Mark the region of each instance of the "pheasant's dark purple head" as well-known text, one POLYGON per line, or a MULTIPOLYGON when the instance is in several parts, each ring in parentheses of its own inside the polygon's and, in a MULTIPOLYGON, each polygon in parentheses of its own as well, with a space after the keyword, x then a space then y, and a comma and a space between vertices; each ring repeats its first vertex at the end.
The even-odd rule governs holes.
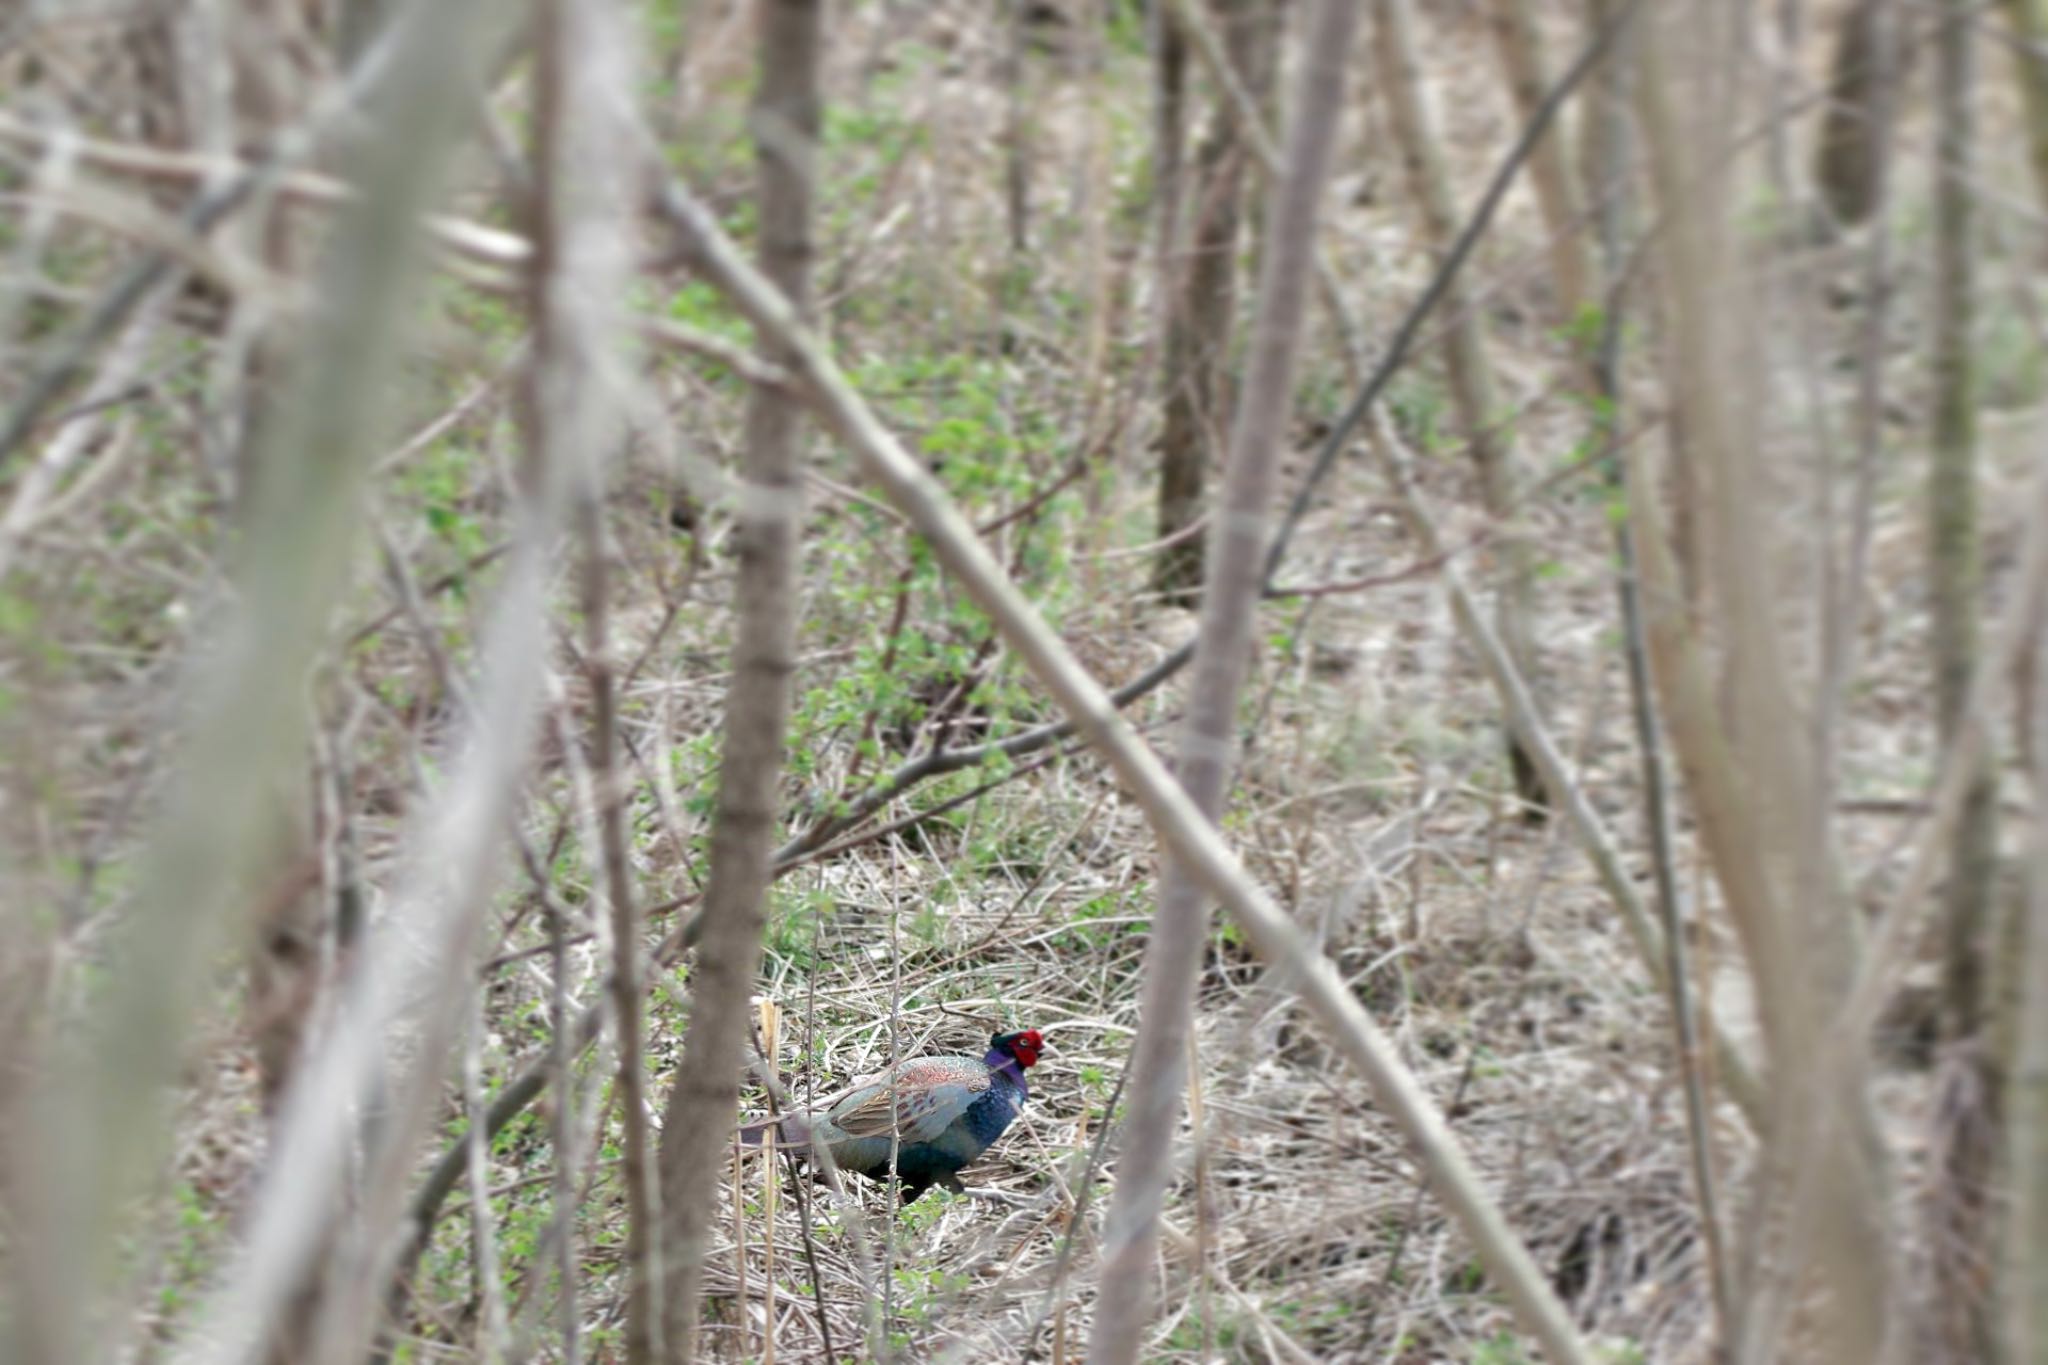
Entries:
POLYGON ((1037 1063, 1044 1048, 1043 1035, 1035 1029, 991 1036, 991 1050, 1005 1053, 1014 1058, 1021 1068, 1029 1068, 1037 1063))

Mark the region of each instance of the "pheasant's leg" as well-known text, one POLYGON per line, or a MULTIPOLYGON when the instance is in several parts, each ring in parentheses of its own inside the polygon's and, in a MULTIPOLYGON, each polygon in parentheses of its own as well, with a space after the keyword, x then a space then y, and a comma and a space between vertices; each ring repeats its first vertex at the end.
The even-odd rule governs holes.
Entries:
POLYGON ((942 1188, 952 1193, 965 1195, 968 1191, 956 1173, 947 1173, 938 1178, 937 1183, 942 1188))
POLYGON ((918 1199, 928 1186, 927 1182, 918 1181, 914 1182, 904 1178, 900 1184, 900 1200, 903 1205, 907 1205, 918 1199))

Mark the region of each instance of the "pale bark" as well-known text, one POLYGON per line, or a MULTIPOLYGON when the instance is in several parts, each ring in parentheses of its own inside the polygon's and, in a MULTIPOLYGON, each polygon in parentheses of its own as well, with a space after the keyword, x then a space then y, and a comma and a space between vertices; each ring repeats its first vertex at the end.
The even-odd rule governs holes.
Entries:
MULTIPOLYGON (((1660 927, 1663 933, 1662 972, 1686 1104, 1689 1154, 1718 1340, 1729 1341, 1733 1334, 1733 1282, 1715 1160, 1713 1111, 1707 1082, 1710 1062, 1759 1134, 1770 1115, 1753 1069, 1730 1071, 1725 1056, 1731 1051, 1711 1003, 1695 996, 1681 898, 1673 799, 1664 735, 1650 672, 1649 644, 1642 609, 1640 531, 1632 513, 1615 525, 1616 587, 1643 791, 1643 822, 1648 838, 1660 927)), ((1600 401, 1592 433, 1606 446, 1618 439, 1630 404, 1624 377, 1623 281, 1626 268, 1624 236, 1635 209, 1630 177, 1635 161, 1626 110, 1632 44, 1623 43, 1600 72, 1585 110, 1587 166, 1599 252, 1600 295, 1606 301, 1598 336, 1582 340, 1589 389, 1600 401)), ((1606 458, 1608 487, 1626 500, 1625 478, 1610 448, 1606 458)), ((1594 0, 1589 20, 1602 27, 1612 23, 1618 0, 1594 0)), ((1574 244, 1568 254, 1582 255, 1575 220, 1561 217, 1550 225, 1574 244)), ((1572 211, 1575 182, 1568 175, 1554 211, 1572 211)), ((1578 321, 1593 298, 1567 302, 1567 320, 1578 321)), ((1540 54, 1523 58, 1543 85, 1540 54)), ((1501 0, 1526 14, 1524 0, 1501 0)), ((1552 196, 1545 196, 1546 214, 1553 212, 1552 196)))
MULTIPOLYGON (((1213 824, 1221 815, 1235 751, 1238 696, 1250 662, 1278 465, 1293 404, 1295 371, 1307 305, 1318 212, 1343 111, 1346 68, 1360 8, 1358 0, 1320 0, 1304 30, 1303 78, 1285 169, 1272 192, 1249 367, 1212 526, 1194 672, 1178 747, 1178 775, 1196 809, 1213 824)), ((1120 1365, 1137 1359, 1153 1309, 1152 1262, 1165 1189, 1173 1170, 1190 1038, 1194 991, 1208 919, 1208 895, 1179 857, 1168 857, 1145 953, 1144 981, 1129 1110, 1105 1237, 1096 1313, 1087 1359, 1094 1365, 1120 1365)))
POLYGON ((1630 450, 1629 507, 1640 531, 1646 626, 1658 689, 1702 837, 1754 979, 1780 1116, 1773 1124, 1757 1217, 1783 1227, 1791 1249, 1785 1262, 1752 1256, 1745 1287, 1742 1359, 1763 1359, 1775 1348, 1789 1291, 1821 1277, 1829 1294, 1820 1322, 1831 1358, 1875 1360, 1886 1338, 1892 1304, 1886 1173, 1862 1066, 1856 1057, 1831 1058, 1821 1044, 1857 964, 1854 930, 1812 796, 1813 764, 1792 702, 1768 570, 1775 552, 1770 523, 1753 515, 1764 505, 1753 420, 1757 380, 1737 339, 1738 308, 1746 286, 1731 252, 1718 147, 1698 148, 1709 122, 1679 118, 1657 34, 1640 46, 1636 103, 1664 223, 1671 325, 1666 361, 1674 412, 1699 471, 1704 516, 1724 670, 1715 682, 1687 616, 1644 442, 1630 450), (1812 1121, 1837 1134, 1823 1163, 1801 1124, 1812 1121), (1720 713, 1724 696, 1733 715, 1725 729, 1720 713), (1768 1296, 1769 1312, 1748 1300, 1768 1296))
MULTIPOLYGON (((520 797, 539 704, 548 690, 546 603, 558 545, 573 508, 598 496, 622 433, 618 415, 631 381, 624 359, 626 282, 631 270, 632 172, 623 152, 628 111, 619 93, 635 84, 619 5, 608 3, 556 5, 535 28, 543 112, 536 122, 535 246, 526 294, 535 340, 522 395, 525 421, 514 502, 515 522, 503 583, 480 641, 479 683, 465 687, 443 660, 436 664, 444 686, 464 703, 466 740, 441 802, 425 821, 391 925, 350 987, 350 1016, 338 1023, 309 1093, 345 1102, 352 1091, 389 1089, 367 1157, 361 1206, 340 1230, 329 1292, 313 1361, 355 1359, 393 1296, 386 1257, 398 1236, 419 1137, 435 1117, 468 1002, 445 983, 471 977, 475 945, 520 797), (420 1061, 388 1083, 376 1065, 395 1037, 417 1038, 420 1061)), ((299 1163, 280 1170, 279 1202, 320 1181, 308 1172, 328 1155, 302 1131, 284 1149, 299 1163)), ((381 1359, 402 1327, 393 1322, 380 1343, 381 1359)), ((563 1090, 557 1100, 573 1116, 578 1098, 563 1090)), ((575 1154, 564 1146, 551 1155, 573 1166, 575 1154)), ((575 1340, 564 1339, 564 1359, 575 1360, 575 1340)), ((563 1258, 573 1264, 575 1242, 569 1236, 563 1258)), ((574 1295, 573 1274, 559 1292, 574 1295)))
MULTIPOLYGON (((2048 980, 2048 658, 2048 631, 2035 622, 2032 656, 2018 672, 2032 683, 2019 705, 2033 779, 2034 816, 2022 922, 2014 930, 2019 944, 2011 1068, 2005 1087, 2005 1153, 2013 1200, 2003 1243, 2007 1249, 1999 1284, 2006 1335, 2003 1347, 2007 1360, 2033 1362, 2048 1359, 2048 993, 2037 984, 2048 980)), ((2013 47, 2013 72, 2022 94, 2027 144, 2038 198, 2048 202, 2048 0, 2005 0, 2003 8, 2018 40, 2013 47)))
MULTIPOLYGON (((701 937, 691 978, 694 999, 685 1051, 667 1100, 660 1155, 665 1206, 662 1253, 672 1276, 665 1300, 666 1358, 683 1363, 697 1359, 699 1303, 720 1172, 735 1118, 752 993, 761 950, 787 720, 798 604, 796 573, 802 507, 801 412, 778 391, 756 388, 749 399, 738 514, 738 617, 701 937)), ((818 0, 759 0, 760 85, 754 107, 763 272, 799 312, 807 305, 811 267, 822 6, 818 0)), ((772 364, 787 364, 783 346, 771 336, 764 347, 772 364)))
MULTIPOLYGON (((615 956, 610 980, 623 1156, 619 1171, 625 1197, 626 1355, 633 1365, 655 1360, 661 1275, 653 1246, 659 1206, 650 1151, 645 1083, 640 929, 626 844, 626 786, 619 770, 617 696, 609 633, 610 579, 600 450, 586 449, 585 442, 617 440, 617 434, 591 427, 566 385, 602 386, 615 377, 603 374, 581 291, 624 289, 623 252, 606 252, 611 279, 589 277, 592 260, 577 258, 587 245, 578 238, 590 158, 606 154, 587 133, 614 98, 605 85, 624 76, 619 11, 609 0, 552 0, 542 7, 537 36, 535 218, 531 308, 535 321, 529 450, 542 459, 570 463, 547 476, 561 479, 573 503, 573 525, 583 556, 581 600, 585 640, 584 669, 591 702, 589 762, 600 867, 615 956)), ((564 1089, 557 1098, 564 1111, 573 1112, 574 1094, 564 1089)), ((576 1348, 573 1330, 562 1345, 573 1358, 576 1348)), ((573 1273, 560 1292, 574 1294, 573 1273)), ((571 1159, 558 1143, 557 1164, 571 1159)))

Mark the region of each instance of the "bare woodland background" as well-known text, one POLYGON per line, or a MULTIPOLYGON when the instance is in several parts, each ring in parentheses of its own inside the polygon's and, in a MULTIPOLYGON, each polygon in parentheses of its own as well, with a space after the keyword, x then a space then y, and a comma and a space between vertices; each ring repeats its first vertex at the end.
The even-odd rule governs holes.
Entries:
POLYGON ((2047 573, 2048 4, 2033 0, 30 0, 0 17, 0 1340, 12 1361, 677 1360, 2048 1361, 2048 671, 2037 667, 2047 573), (729 1158, 737 1113, 801 1105, 902 1056, 981 1049, 991 1029, 1036 1026, 1053 1041, 1025 1116, 956 1195, 834 1194, 729 1158))

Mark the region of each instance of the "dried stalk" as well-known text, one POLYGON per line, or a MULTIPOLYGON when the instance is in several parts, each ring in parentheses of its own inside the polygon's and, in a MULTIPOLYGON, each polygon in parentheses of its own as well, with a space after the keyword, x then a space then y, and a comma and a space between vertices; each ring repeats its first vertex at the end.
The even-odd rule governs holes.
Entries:
POLYGON ((464 1043, 461 1080, 467 1129, 464 1136, 469 1148, 472 1277, 482 1306, 477 1355, 484 1363, 500 1361, 510 1335, 488 1185, 488 1165, 482 1123, 483 1113, 481 1048, 487 1025, 483 1007, 484 993, 480 987, 474 991, 464 1043))
MULTIPOLYGON (((551 967, 549 985, 551 1034, 548 1053, 535 1073, 545 1086, 551 1085, 556 1099, 548 1122, 554 1162, 551 1174, 550 1231, 554 1235, 559 1347, 564 1365, 577 1365, 581 1358, 578 1261, 575 1221, 577 1202, 574 1163, 578 1108, 574 1066, 575 1056, 601 1033, 602 1013, 593 1010, 586 1025, 587 1037, 572 1041, 568 986, 569 969, 567 916, 561 906, 551 904, 546 909, 551 967)), ((412 1208, 415 1235, 400 1260, 404 1270, 394 1277, 393 1296, 409 1282, 411 1267, 432 1233, 432 1216, 422 1217, 417 1197, 412 1208)), ((504 1124, 493 1124, 505 1104, 510 1087, 499 1095, 491 1110, 478 1117, 484 1142, 492 1141, 504 1124)), ((477 1154, 470 1152, 471 1167, 477 1154)))
MULTIPOLYGON (((775 1229, 779 1189, 775 1172, 776 1144, 779 1130, 772 1125, 763 1136, 763 1169, 765 1173, 762 1203, 762 1217, 765 1230, 763 1271, 765 1319, 761 1353, 761 1365, 774 1365, 776 1353, 776 1330, 775 1229)), ((779 1009, 773 1000, 763 999, 757 1008, 764 1055, 772 1062, 779 1052, 779 1009)), ((821 1309, 821 1334, 829 1349, 829 1329, 825 1327, 821 1309)))
POLYGON ((1022 258, 1030 248, 1031 197, 1035 150, 1028 55, 1029 41, 1029 6, 1022 0, 1005 0, 1008 16, 999 76, 1005 94, 1005 119, 1002 137, 1005 174, 1005 199, 1009 246, 1013 257, 1022 258))

